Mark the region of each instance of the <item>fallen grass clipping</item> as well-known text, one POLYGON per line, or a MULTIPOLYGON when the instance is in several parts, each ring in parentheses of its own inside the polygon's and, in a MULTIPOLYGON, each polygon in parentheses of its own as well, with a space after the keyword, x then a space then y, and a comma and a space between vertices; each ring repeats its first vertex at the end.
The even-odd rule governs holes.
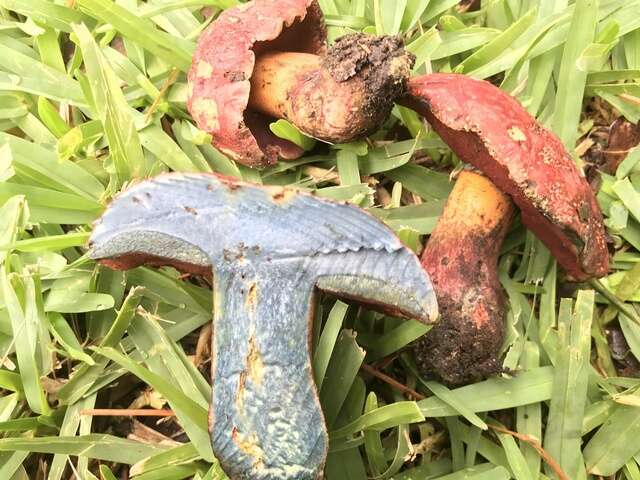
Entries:
MULTIPOLYGON (((212 303, 210 287, 203 279, 185 277, 171 269, 140 268, 124 273, 101 268, 88 259, 84 247, 94 221, 117 192, 139 178, 170 171, 220 173, 263 184, 291 185, 368 208, 417 251, 436 223, 451 187, 448 173, 460 163, 443 144, 411 111, 397 107, 388 123, 366 141, 335 148, 310 141, 284 121, 272 126, 274 132, 312 150, 301 159, 256 172, 235 164, 214 149, 186 112, 186 71, 198 35, 221 10, 238 3, 234 0, 0 0, 0 421, 0 479, 225 479, 209 445, 206 417, 210 393, 208 348, 212 303)), ((440 480, 640 479, 640 324, 635 302, 640 302, 640 148, 629 145, 626 160, 594 182, 615 252, 611 275, 587 286, 567 283, 542 244, 516 222, 505 243, 501 259, 501 280, 509 296, 508 333, 504 347, 506 375, 453 390, 418 375, 407 346, 427 329, 328 298, 320 298, 315 319, 313 369, 331 436, 325 476, 330 480, 353 479, 440 480)), ((503 0, 478 2, 449 0, 319 0, 328 22, 330 40, 352 31, 401 35, 417 58, 415 74, 449 70, 492 81, 516 97, 543 123, 555 130, 579 164, 592 172, 606 153, 610 125, 615 121, 640 121, 640 0, 503 0)))

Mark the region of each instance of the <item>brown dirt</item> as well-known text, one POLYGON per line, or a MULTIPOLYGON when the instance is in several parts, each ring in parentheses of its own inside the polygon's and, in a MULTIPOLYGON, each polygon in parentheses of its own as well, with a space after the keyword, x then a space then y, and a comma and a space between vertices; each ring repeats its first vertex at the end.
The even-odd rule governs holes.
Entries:
POLYGON ((631 149, 640 144, 640 126, 627 121, 623 117, 619 117, 610 127, 607 150, 604 155, 605 159, 605 164, 602 169, 607 173, 614 174, 619 165, 626 157, 631 149))
POLYGON ((504 333, 504 293, 498 289, 492 299, 484 298, 479 290, 475 289, 467 297, 466 305, 461 309, 459 303, 446 296, 438 297, 441 320, 429 333, 414 343, 414 356, 419 369, 428 376, 434 377, 451 386, 456 386, 476 382, 501 372, 502 368, 499 353, 502 344, 504 333), (479 328, 472 315, 476 309, 488 310, 494 320, 479 328))

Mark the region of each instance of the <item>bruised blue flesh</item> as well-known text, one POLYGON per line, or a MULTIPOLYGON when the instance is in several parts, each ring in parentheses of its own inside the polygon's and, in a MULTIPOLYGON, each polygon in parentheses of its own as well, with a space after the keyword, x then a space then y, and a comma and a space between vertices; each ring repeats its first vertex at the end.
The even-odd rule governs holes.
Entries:
POLYGON ((231 479, 276 480, 300 480, 321 478, 329 442, 310 364, 310 321, 315 287, 430 324, 438 314, 431 283, 414 254, 400 243, 394 233, 372 216, 354 206, 332 202, 286 189, 251 185, 212 175, 171 174, 141 183, 116 198, 96 225, 90 241, 91 257, 122 269, 146 262, 171 264, 193 271, 212 270, 214 297, 212 361, 213 388, 209 425, 214 453, 231 479))

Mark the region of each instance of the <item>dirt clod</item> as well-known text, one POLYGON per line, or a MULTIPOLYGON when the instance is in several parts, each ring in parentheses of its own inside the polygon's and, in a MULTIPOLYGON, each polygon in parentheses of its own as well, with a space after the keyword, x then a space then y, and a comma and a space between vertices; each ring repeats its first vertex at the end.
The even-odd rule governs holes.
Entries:
POLYGON ((461 309, 459 303, 447 301, 446 297, 438 299, 441 316, 446 321, 441 321, 426 335, 420 338, 414 345, 415 360, 421 372, 428 376, 432 376, 450 386, 456 386, 476 382, 497 374, 502 371, 501 361, 498 355, 504 334, 503 317, 503 305, 504 299, 501 291, 497 298, 498 304, 493 305, 478 296, 461 309), (474 314, 476 308, 491 310, 488 316, 495 320, 479 326, 475 323, 474 314))

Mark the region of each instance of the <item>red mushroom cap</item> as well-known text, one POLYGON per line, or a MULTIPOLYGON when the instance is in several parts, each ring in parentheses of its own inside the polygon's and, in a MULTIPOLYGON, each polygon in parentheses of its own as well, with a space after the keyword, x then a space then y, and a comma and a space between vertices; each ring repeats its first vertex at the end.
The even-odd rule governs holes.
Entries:
POLYGON ((256 55, 267 50, 275 50, 321 54, 326 47, 326 33, 321 10, 316 0, 255 0, 223 12, 200 36, 188 76, 190 90, 188 109, 199 127, 212 135, 214 146, 238 162, 251 166, 265 166, 275 163, 279 156, 289 159, 298 158, 303 152, 299 147, 289 141, 278 138, 269 131, 269 118, 255 112, 246 111, 250 92, 250 81, 254 67, 256 55))
POLYGON ((523 223, 543 241, 567 273, 577 280, 606 275, 608 270, 608 254, 601 212, 594 194, 585 178, 556 135, 543 127, 512 97, 488 82, 456 74, 433 74, 412 78, 409 82, 409 95, 402 101, 425 117, 441 137, 462 160, 476 166, 489 177, 497 187, 510 195, 521 211, 523 223))

